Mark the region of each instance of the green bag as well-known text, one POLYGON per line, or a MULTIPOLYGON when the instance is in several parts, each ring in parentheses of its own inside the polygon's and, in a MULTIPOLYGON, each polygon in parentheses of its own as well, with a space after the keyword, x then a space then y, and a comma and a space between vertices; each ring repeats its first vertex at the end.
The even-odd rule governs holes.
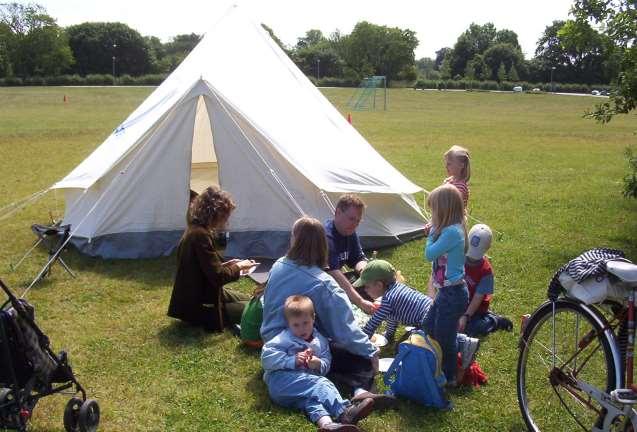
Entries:
POLYGON ((261 342, 260 329, 263 319, 263 295, 254 295, 243 310, 241 321, 241 330, 240 334, 241 338, 244 342, 261 342))

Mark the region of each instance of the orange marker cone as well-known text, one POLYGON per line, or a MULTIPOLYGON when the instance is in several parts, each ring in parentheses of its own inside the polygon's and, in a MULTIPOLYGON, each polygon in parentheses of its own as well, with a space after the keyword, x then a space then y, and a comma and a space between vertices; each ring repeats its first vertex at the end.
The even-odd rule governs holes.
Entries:
POLYGON ((67 97, 68 96, 64 95, 63 100, 64 103, 68 102, 67 101, 67 97))
POLYGON ((347 118, 348 123, 352 124, 352 120, 351 115, 352 114, 348 113, 347 118))

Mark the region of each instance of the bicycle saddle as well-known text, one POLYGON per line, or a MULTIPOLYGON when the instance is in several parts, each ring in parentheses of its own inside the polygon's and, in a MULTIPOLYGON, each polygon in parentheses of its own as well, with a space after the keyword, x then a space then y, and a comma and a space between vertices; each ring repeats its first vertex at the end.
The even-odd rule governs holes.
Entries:
POLYGON ((637 265, 624 261, 608 261, 606 265, 607 271, 618 277, 620 279, 625 282, 633 283, 637 282, 637 265))

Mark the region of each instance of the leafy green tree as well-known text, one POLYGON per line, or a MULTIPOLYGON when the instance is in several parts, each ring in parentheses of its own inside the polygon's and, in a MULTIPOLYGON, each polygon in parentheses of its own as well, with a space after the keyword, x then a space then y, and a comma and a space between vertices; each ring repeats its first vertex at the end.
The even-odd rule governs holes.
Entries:
MULTIPOLYGON (((335 41, 326 38, 320 30, 312 29, 306 32, 305 37, 299 37, 293 53, 293 58, 298 67, 307 75, 315 77, 336 76, 342 76, 343 72, 343 62, 335 46, 335 41)), ((336 34, 334 40, 339 40, 341 34, 336 34)))
POLYGON ((338 45, 339 54, 349 69, 353 70, 360 79, 368 74, 385 75, 388 81, 405 78, 407 76, 413 76, 414 56, 414 49, 419 45, 415 34, 412 30, 379 26, 364 21, 358 23, 350 34, 340 38, 338 45))
POLYGON ((150 64, 150 73, 160 73, 167 72, 164 65, 163 61, 166 55, 164 44, 160 40, 160 39, 154 36, 144 36, 144 41, 149 50, 150 64))
MULTIPOLYGON (((599 26, 602 33, 612 43, 614 56, 618 59, 618 71, 617 76, 613 81, 614 89, 608 102, 601 103, 591 112, 586 115, 603 123, 608 123, 616 114, 626 114, 634 110, 637 106, 637 2, 633 0, 619 0, 615 1, 601 0, 576 0, 572 12, 578 23, 593 23, 599 26)), ((632 148, 627 148, 625 154, 628 160, 630 169, 629 174, 624 177, 624 196, 637 198, 637 159, 632 148)))
POLYGON ((523 58, 516 33, 510 30, 504 29, 498 31, 492 23, 487 23, 483 25, 472 23, 467 30, 460 35, 457 40, 451 53, 450 64, 452 71, 452 75, 462 75, 466 69, 468 63, 477 55, 481 55, 486 63, 489 69, 497 70, 500 62, 505 62, 508 68, 513 61, 519 69, 522 62, 523 58), (493 52, 495 46, 499 47, 493 52), (505 52, 504 47, 508 47, 505 52))
POLYGON ((137 31, 122 23, 90 22, 68 27, 69 43, 77 62, 73 71, 82 75, 93 74, 111 74, 115 63, 115 75, 129 74, 135 76, 150 73, 153 67, 153 58, 151 54, 151 50, 146 41, 137 31))
POLYGON ((148 44, 152 52, 154 52, 158 62, 158 68, 160 72, 168 73, 174 70, 196 46, 201 39, 201 35, 194 33, 182 34, 174 36, 170 41, 162 45, 161 49, 158 49, 152 42, 148 44))
POLYGON ((486 64, 482 55, 476 54, 470 61, 471 64, 475 73, 475 78, 481 80, 486 80, 491 78, 492 71, 490 67, 486 64))
POLYGON ((516 82, 520 80, 517 70, 514 64, 513 64, 510 69, 508 75, 509 79, 512 81, 516 82))
POLYGON ((188 34, 181 34, 176 36, 171 39, 171 41, 163 45, 163 49, 166 55, 177 55, 183 58, 192 51, 201 39, 201 35, 194 33, 188 34))
POLYGON ((554 66, 554 80, 563 82, 594 83, 607 83, 616 75, 617 67, 613 45, 609 38, 599 33, 586 22, 570 21, 555 21, 547 27, 538 41, 538 45, 535 54, 534 65, 539 75, 533 74, 532 79, 541 80, 547 80, 547 76, 554 66))
POLYGON ((440 69, 440 75, 442 79, 450 79, 452 75, 452 71, 451 62, 452 53, 448 52, 445 56, 441 64, 440 69))
POLYGON ((571 60, 568 54, 562 46, 558 33, 565 23, 565 21, 559 20, 554 20, 551 25, 547 26, 538 40, 533 63, 529 68, 533 71, 531 78, 537 81, 547 81, 546 74, 555 66, 554 79, 557 81, 572 81, 566 78, 571 74, 568 70, 571 64, 571 60))
POLYGON ((614 90, 611 94, 609 101, 598 105, 589 115, 601 122, 609 122, 615 114, 625 114, 635 109, 637 105, 637 3, 633 0, 619 0, 611 2, 606 0, 576 0, 572 12, 578 23, 592 23, 599 26, 601 32, 612 43, 614 56, 618 59, 618 72, 613 81, 614 90))
POLYGON ((498 68, 497 73, 497 80, 500 82, 506 81, 507 79, 506 69, 504 64, 505 63, 501 62, 498 68))
POLYGON ((495 26, 491 23, 487 23, 483 25, 472 23, 466 31, 459 36, 453 49, 451 59, 452 75, 462 74, 468 62, 477 54, 483 54, 494 42, 497 32, 495 26))
POLYGON ((514 66, 518 69, 523 67, 523 56, 520 50, 508 43, 499 43, 491 46, 484 53, 484 61, 492 71, 496 71, 497 75, 490 78, 500 80, 499 76, 500 74, 500 66, 504 66, 504 73, 506 76, 506 70, 514 66))
POLYGON ((435 74, 436 76, 436 67, 435 60, 431 58, 425 57, 420 59, 416 60, 415 64, 418 74, 426 79, 432 79, 435 74))
POLYGON ((436 50, 435 67, 436 70, 440 70, 443 61, 445 56, 452 51, 452 48, 446 47, 444 47, 437 51, 436 50))
POLYGON ((503 29, 498 31, 497 32, 493 43, 507 43, 521 51, 521 46, 519 45, 518 38, 517 34, 513 31, 507 29, 503 29))
POLYGON ((464 72, 464 77, 469 80, 475 80, 476 78, 476 72, 474 64, 471 60, 470 62, 468 62, 464 72))
POLYGON ((569 53, 574 72, 579 78, 580 82, 594 83, 605 82, 609 82, 604 75, 605 63, 610 46, 605 37, 592 28, 588 23, 568 20, 558 32, 562 47, 569 53))
POLYGON ((624 178, 624 188, 623 192, 625 197, 631 197, 637 199, 637 153, 635 152, 633 147, 627 147, 625 150, 625 156, 627 160, 629 167, 629 172, 624 178))
POLYGON ((9 26, 6 23, 0 22, 0 77, 12 76, 13 74, 11 63, 10 54, 11 43, 13 36, 9 26))
POLYGON ((58 74, 67 69, 73 62, 73 57, 69 48, 65 33, 56 23, 55 19, 48 15, 43 7, 37 4, 31 4, 6 3, 0 5, 0 63, 0 70, 8 76, 13 74, 24 77, 39 75, 53 75, 58 74))
POLYGON ((297 39, 296 49, 301 49, 310 47, 315 46, 327 41, 320 29, 312 29, 307 31, 305 36, 297 39))

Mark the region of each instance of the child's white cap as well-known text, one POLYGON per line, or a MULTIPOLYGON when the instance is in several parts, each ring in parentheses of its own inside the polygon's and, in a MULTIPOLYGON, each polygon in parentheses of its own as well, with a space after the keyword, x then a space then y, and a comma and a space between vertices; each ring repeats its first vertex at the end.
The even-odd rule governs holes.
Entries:
POLYGON ((474 260, 478 260, 482 258, 491 245, 492 239, 492 231, 486 224, 475 224, 469 232, 468 237, 469 244, 466 256, 474 260))

